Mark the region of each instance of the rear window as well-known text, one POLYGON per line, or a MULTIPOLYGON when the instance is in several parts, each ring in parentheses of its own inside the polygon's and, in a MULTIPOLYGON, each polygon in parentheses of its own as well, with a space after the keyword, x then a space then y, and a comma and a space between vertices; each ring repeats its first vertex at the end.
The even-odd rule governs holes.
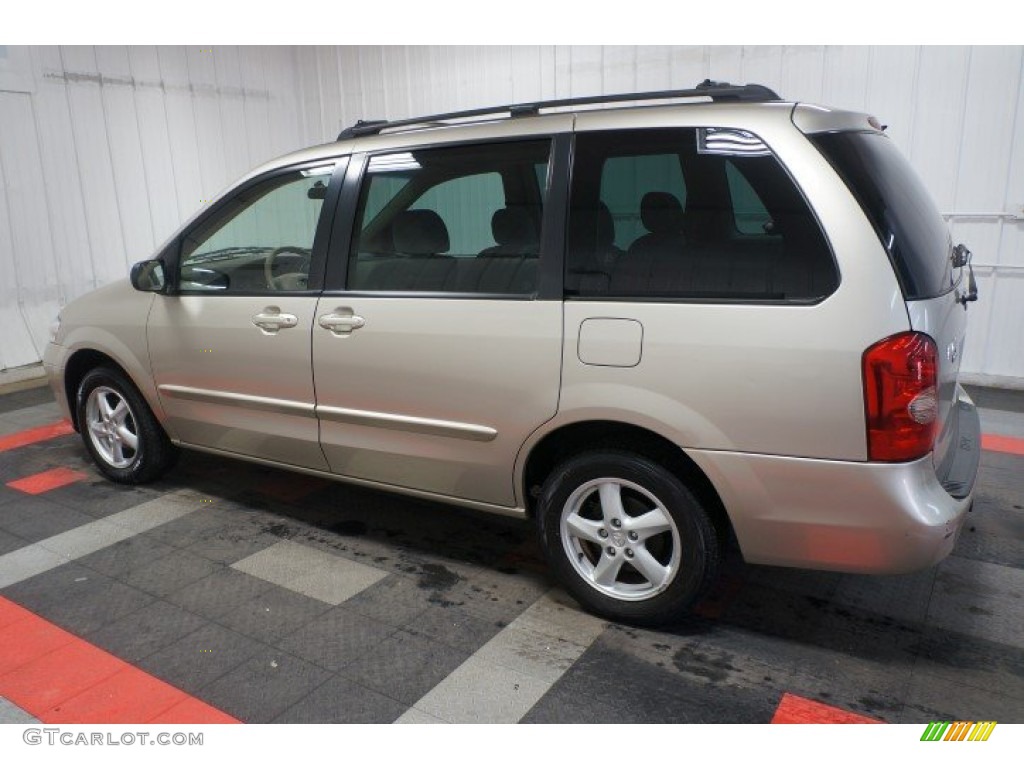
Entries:
POLYGON ((889 138, 881 134, 861 132, 841 132, 814 135, 810 138, 837 171, 859 202, 888 252, 907 300, 920 300, 944 294, 952 288, 951 242, 948 230, 931 197, 916 173, 889 138))

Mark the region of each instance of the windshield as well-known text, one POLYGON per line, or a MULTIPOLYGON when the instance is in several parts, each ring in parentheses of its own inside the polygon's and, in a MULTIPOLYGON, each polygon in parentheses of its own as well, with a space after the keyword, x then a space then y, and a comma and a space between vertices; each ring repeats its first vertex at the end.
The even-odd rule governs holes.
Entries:
POLYGON ((929 193, 913 169, 889 138, 881 134, 864 132, 839 132, 814 135, 809 137, 837 171, 860 204, 889 254, 907 300, 927 299, 946 293, 952 288, 951 242, 948 229, 929 193))

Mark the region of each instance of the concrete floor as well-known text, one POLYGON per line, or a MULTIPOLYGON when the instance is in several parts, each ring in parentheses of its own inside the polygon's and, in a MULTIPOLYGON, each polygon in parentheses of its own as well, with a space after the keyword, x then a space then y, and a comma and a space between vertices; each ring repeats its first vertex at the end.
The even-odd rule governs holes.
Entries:
MULTIPOLYGON (((928 571, 902 577, 864 577, 744 565, 733 552, 718 586, 693 614, 676 626, 655 631, 609 624, 581 612, 554 587, 536 548, 532 525, 189 452, 167 478, 152 486, 129 488, 107 483, 92 467, 77 435, 64 434, 0 451, 0 722, 68 722, 79 716, 133 722, 201 711, 249 722, 771 722, 786 693, 826 705, 820 711, 915 724, 942 719, 1024 721, 1024 456, 1011 450, 984 451, 975 506, 952 556, 928 571), (80 658, 78 686, 41 687, 37 675, 80 658), (29 631, 61 638, 49 655, 21 659, 29 631), (107 689, 103 700, 123 698, 121 709, 88 709, 107 689), (141 689, 161 691, 144 697, 150 709, 132 709, 141 689), (88 670, 108 663, 110 672, 89 677, 88 670), (143 680, 114 689, 111 679, 143 680)), ((34 389, 0 396, 0 443, 59 418, 47 389, 34 389)), ((1024 395, 980 390, 985 432, 1024 438, 1024 395)))

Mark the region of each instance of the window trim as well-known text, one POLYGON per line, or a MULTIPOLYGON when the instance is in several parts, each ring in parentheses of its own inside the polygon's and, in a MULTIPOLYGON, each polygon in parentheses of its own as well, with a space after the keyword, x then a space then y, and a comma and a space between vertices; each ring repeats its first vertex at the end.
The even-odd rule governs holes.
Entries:
POLYGON ((311 296, 317 296, 322 292, 326 260, 331 230, 335 216, 342 179, 350 163, 349 155, 339 155, 275 168, 246 181, 221 197, 189 225, 159 256, 165 261, 166 272, 169 277, 166 295, 245 297, 311 296), (219 215, 240 196, 268 180, 300 171, 324 166, 333 163, 334 167, 314 235, 307 289, 300 291, 253 291, 225 292, 181 289, 179 284, 181 256, 184 245, 191 233, 207 225, 211 220, 219 215))
MULTIPOLYGON (((817 210, 790 169, 769 143, 755 131, 743 128, 758 139, 768 148, 770 157, 774 159, 794 187, 813 218, 825 244, 836 278, 832 291, 823 296, 810 298, 774 299, 728 297, 716 298, 653 296, 639 296, 623 294, 613 294, 586 296, 564 294, 564 301, 583 302, 686 304, 709 305, 780 306, 808 307, 819 305, 837 293, 843 282, 843 274, 833 244, 817 210)), ((654 131, 683 131, 717 127, 710 125, 679 125, 673 126, 654 126, 619 128, 597 128, 590 130, 574 131, 572 166, 569 182, 567 186, 566 213, 564 224, 567 237, 570 220, 573 186, 577 161, 575 140, 580 137, 601 134, 635 134, 654 131)), ((568 243, 566 241, 563 251, 563 281, 569 265, 568 243)))
POLYGON ((562 300, 563 286, 564 234, 568 210, 568 184, 571 135, 568 131, 495 138, 440 142, 384 148, 352 154, 339 196, 338 210, 331 233, 323 295, 358 298, 405 298, 465 300, 562 300), (426 291, 372 291, 348 289, 349 260, 360 193, 372 157, 396 153, 475 146, 487 147, 503 144, 532 142, 549 140, 547 196, 544 205, 539 253, 537 291, 527 294, 426 291))

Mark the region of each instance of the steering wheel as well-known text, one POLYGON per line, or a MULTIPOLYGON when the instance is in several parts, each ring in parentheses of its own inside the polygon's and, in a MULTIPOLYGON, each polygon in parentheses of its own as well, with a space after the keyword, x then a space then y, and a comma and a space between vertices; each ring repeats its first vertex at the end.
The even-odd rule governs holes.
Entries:
POLYGON ((264 259, 263 269, 267 287, 272 290, 283 291, 303 290, 307 287, 308 274, 303 272, 296 272, 275 276, 274 271, 274 263, 276 258, 283 253, 294 253, 305 259, 309 257, 310 253, 309 249, 293 246, 284 246, 273 249, 264 259))

